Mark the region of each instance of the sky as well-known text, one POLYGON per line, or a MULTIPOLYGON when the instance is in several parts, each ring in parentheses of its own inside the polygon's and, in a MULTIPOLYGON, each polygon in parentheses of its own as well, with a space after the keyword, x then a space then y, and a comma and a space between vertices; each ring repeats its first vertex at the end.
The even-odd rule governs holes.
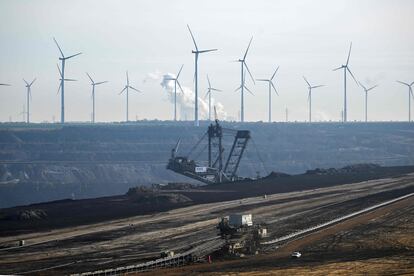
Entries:
MULTIPOLYGON (((179 79, 185 95, 179 94, 179 119, 193 119, 194 63, 193 44, 186 25, 190 25, 200 49, 218 48, 216 52, 201 54, 199 60, 199 89, 201 101, 200 118, 206 118, 208 105, 204 96, 207 89, 207 73, 213 86, 223 91, 212 94, 221 120, 239 120, 240 92, 233 92, 240 84, 240 64, 233 61, 242 57, 252 35, 253 40, 246 60, 254 78, 269 78, 277 66, 281 66, 274 80, 280 96, 272 95, 272 121, 284 121, 287 107, 290 121, 304 121, 308 119, 308 91, 303 75, 314 85, 323 84, 327 86, 313 90, 312 99, 313 120, 340 120, 343 103, 343 72, 331 70, 345 64, 351 40, 353 45, 349 66, 357 79, 367 86, 380 85, 369 93, 368 112, 369 121, 408 120, 408 89, 395 81, 414 82, 414 0, 306 0, 276 1, 214 0, 207 1, 193 0, 142 0, 138 1, 78 0, 65 1, 51 0, 0 0, 0 83, 8 83, 13 86, 0 86, 0 121, 21 121, 23 108, 26 104, 26 89, 22 77, 29 81, 38 78, 32 87, 31 118, 33 122, 58 121, 60 117, 59 74, 56 66, 60 54, 53 40, 55 36, 65 55, 83 54, 67 61, 65 77, 78 80, 65 84, 66 121, 90 121, 92 109, 91 86, 86 71, 97 81, 109 81, 96 87, 96 122, 125 121, 125 94, 118 95, 126 83, 126 69, 129 73, 130 84, 143 93, 130 92, 130 120, 150 119, 171 120, 173 116, 173 81, 165 83, 165 76, 175 76, 182 64, 185 64, 179 79)), ((253 83, 247 76, 246 85, 255 95, 245 94, 245 121, 268 121, 268 87, 262 82, 253 83)), ((348 76, 348 120, 364 120, 364 91, 348 76)))

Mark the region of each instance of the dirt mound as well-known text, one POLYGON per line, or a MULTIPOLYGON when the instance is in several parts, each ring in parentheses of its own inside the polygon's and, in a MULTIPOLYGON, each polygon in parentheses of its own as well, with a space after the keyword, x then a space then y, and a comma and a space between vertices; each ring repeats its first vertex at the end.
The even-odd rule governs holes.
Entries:
POLYGON ((14 214, 9 217, 10 220, 22 221, 33 220, 38 220, 47 218, 47 214, 44 210, 38 209, 33 209, 31 210, 23 210, 18 212, 14 214))
POLYGON ((181 182, 171 182, 167 184, 154 184, 151 186, 155 189, 166 190, 187 190, 199 188, 199 187, 203 185, 198 184, 194 184, 181 182))
POLYGON ((355 164, 353 165, 345 166, 345 167, 337 169, 338 168, 330 168, 326 169, 322 168, 317 168, 313 170, 309 170, 304 174, 309 175, 334 175, 341 174, 358 173, 362 172, 367 173, 377 170, 382 167, 376 164, 355 164))
POLYGON ((265 178, 275 178, 286 177, 290 177, 291 175, 284 173, 272 171, 268 176, 264 177, 265 178))
POLYGON ((188 203, 193 201, 186 196, 178 193, 165 193, 143 186, 133 187, 128 190, 127 195, 129 197, 134 201, 138 203, 147 204, 151 204, 162 205, 169 204, 188 203))

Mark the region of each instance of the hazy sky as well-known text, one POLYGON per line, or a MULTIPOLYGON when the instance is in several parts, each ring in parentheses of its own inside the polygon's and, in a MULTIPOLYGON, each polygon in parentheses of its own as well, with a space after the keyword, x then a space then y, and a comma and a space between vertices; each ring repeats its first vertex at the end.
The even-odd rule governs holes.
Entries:
MULTIPOLYGON (((281 66, 275 81, 280 97, 273 97, 273 121, 284 121, 286 106, 289 110, 289 120, 307 121, 307 87, 302 78, 304 74, 312 84, 324 84, 328 86, 313 91, 313 120, 339 120, 343 101, 343 73, 331 70, 346 62, 349 43, 354 42, 349 66, 360 81, 368 85, 380 84, 369 96, 369 118, 373 120, 408 120, 408 99, 406 87, 395 83, 397 79, 408 82, 414 81, 414 1, 358 0, 258 1, 220 0, 200 1, 188 0, 176 1, 144 0, 132 1, 73 0, 69 1, 41 0, 32 1, 0 0, 0 83, 11 83, 11 87, 0 86, 0 121, 22 120, 20 113, 25 103, 25 88, 22 78, 29 80, 38 77, 32 89, 31 117, 36 122, 60 118, 60 99, 57 93, 59 83, 56 65, 59 53, 52 39, 55 35, 66 55, 84 52, 79 56, 67 61, 66 77, 77 79, 75 83, 66 83, 66 121, 89 121, 91 112, 91 87, 85 72, 89 72, 96 81, 110 81, 96 88, 96 121, 120 121, 125 119, 125 95, 118 95, 125 83, 125 71, 129 70, 131 84, 145 93, 130 95, 130 119, 172 119, 173 109, 169 95, 160 84, 164 74, 177 72, 180 66, 184 64, 181 80, 183 86, 193 89, 194 57, 191 53, 193 46, 186 24, 190 24, 200 48, 219 48, 217 52, 199 55, 199 89, 204 97, 207 86, 206 73, 210 76, 213 86, 224 91, 214 96, 223 106, 228 118, 237 118, 240 107, 240 94, 234 91, 240 84, 240 63, 230 62, 242 56, 250 38, 254 36, 247 62, 255 78, 269 78, 276 66, 281 66)), ((246 84, 256 96, 246 94, 245 117, 247 121, 267 120, 267 86, 263 83, 253 84, 249 79, 246 84)), ((348 120, 362 120, 364 115, 364 92, 348 78, 348 120)))

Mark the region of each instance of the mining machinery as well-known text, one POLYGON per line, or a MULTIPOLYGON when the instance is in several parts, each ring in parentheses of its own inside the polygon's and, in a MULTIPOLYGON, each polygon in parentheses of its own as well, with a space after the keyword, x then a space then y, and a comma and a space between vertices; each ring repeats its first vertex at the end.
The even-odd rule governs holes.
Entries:
POLYGON ((180 139, 172 150, 171 157, 166 168, 182 175, 210 184, 236 181, 242 179, 237 175, 237 171, 244 152, 250 137, 250 131, 246 130, 236 130, 224 128, 220 125, 219 121, 216 119, 214 123, 210 124, 207 131, 196 144, 187 156, 177 156, 178 148, 180 144, 180 139), (207 147, 207 165, 205 166, 190 158, 192 152, 204 142, 207 147), (227 156, 226 156, 223 144, 223 135, 229 135, 234 137, 234 139, 230 150, 227 156), (205 139, 207 139, 207 146, 205 143, 205 139))

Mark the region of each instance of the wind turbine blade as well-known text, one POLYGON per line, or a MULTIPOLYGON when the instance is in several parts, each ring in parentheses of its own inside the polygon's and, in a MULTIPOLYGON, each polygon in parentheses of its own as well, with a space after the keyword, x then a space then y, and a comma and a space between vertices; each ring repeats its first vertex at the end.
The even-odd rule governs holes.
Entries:
POLYGON ((376 85, 366 90, 367 92, 377 87, 379 85, 376 85))
POLYGON ((273 83, 273 82, 270 81, 271 86, 274 90, 277 95, 279 96, 278 92, 276 88, 273 83))
POLYGON ((61 87, 61 83, 60 82, 58 89, 56 96, 57 95, 58 95, 60 91, 61 87))
POLYGON ((177 80, 182 70, 184 64, 183 64, 180 69, 176 77, 177 80))
POLYGON ((255 81, 248 67, 246 62, 243 62, 252 80, 255 85, 255 81))
POLYGON ((240 86, 233 91, 236 92, 241 89, 241 86, 240 86))
POLYGON ((33 84, 37 79, 38 78, 34 78, 32 82, 31 82, 29 86, 33 85, 33 84))
POLYGON ((397 80, 397 82, 402 84, 404 85, 411 86, 409 84, 404 82, 400 81, 397 80))
POLYGON ((244 61, 248 53, 248 51, 250 47, 253 37, 253 35, 250 40, 247 48, 243 57, 243 59, 244 61))
POLYGON ((57 63, 57 67, 61 78, 63 78, 63 76, 60 68, 58 64, 57 63))
POLYGON ((29 84, 23 77, 23 81, 27 84, 25 85, 29 86, 29 84))
POLYGON ((266 79, 256 79, 256 81, 260 81, 267 82, 270 80, 266 79))
POLYGON ((368 91, 366 87, 360 82, 358 80, 359 85, 366 91, 368 91))
POLYGON ((65 59, 69 59, 82 54, 81 52, 76 54, 75 54, 65 58, 65 59))
POLYGON ((274 80, 273 79, 275 76, 279 68, 279 66, 278 66, 270 79, 270 80, 274 80))
POLYGON ((339 67, 332 70, 335 71, 343 68, 343 66, 341 66, 339 67))
POLYGON ((347 69, 348 71, 351 75, 354 80, 359 87, 359 84, 355 77, 349 68, 350 67, 346 67, 346 71, 347 69))
POLYGON ((211 85, 210 80, 208 75, 207 73, 207 78, 209 87, 211 90, 211 85))
POLYGON ((121 91, 119 94, 122 94, 127 88, 127 86, 125 86, 121 91))
POLYGON ((310 83, 309 83, 305 77, 304 75, 303 78, 308 85, 308 87, 311 87, 310 83))
POLYGON ((197 52, 198 50, 198 49, 195 39, 191 30, 188 24, 187 25, 187 26, 191 36, 196 49, 197 52))
POLYGON ((90 75, 86 72, 86 73, 90 80, 93 85, 94 83, 94 82, 90 75))
POLYGON ((206 99, 207 97, 211 92, 209 89, 208 90, 204 96, 203 98, 206 99))
POLYGON ((352 47, 352 43, 351 41, 350 46, 348 56, 346 64, 346 67, 348 65, 350 57, 352 47))
POLYGON ((102 83, 107 83, 109 81, 101 81, 103 82, 94 83, 95 85, 104 84, 102 83))
POLYGON ((216 51, 219 49, 210 49, 206 50, 201 50, 197 52, 199 53, 204 53, 209 52, 216 51))
POLYGON ((414 80, 410 85, 411 87, 414 83, 414 80))
POLYGON ((247 87, 245 85, 244 87, 246 90, 247 91, 252 95, 254 96, 253 92, 247 87))
POLYGON ((184 91, 181 86, 178 80, 176 80, 177 83, 179 87, 183 94, 184 94, 184 91))
POLYGON ((127 82, 127 86, 129 86, 129 78, 128 71, 126 71, 127 82))
POLYGON ((313 89, 323 87, 326 85, 318 85, 316 86, 310 87, 313 89))
POLYGON ((143 92, 131 86, 129 86, 129 88, 136 91, 137 92, 141 93, 143 92))
POLYGON ((10 84, 0 83, 0 86, 12 86, 10 84))
POLYGON ((218 92, 222 92, 222 90, 213 88, 210 88, 210 90, 218 92))
POLYGON ((63 52, 60 47, 58 43, 54 37, 53 38, 53 39, 59 50, 61 54, 62 58, 64 58, 64 56, 63 52))
POLYGON ((78 81, 75 79, 64 79, 64 81, 78 81))

